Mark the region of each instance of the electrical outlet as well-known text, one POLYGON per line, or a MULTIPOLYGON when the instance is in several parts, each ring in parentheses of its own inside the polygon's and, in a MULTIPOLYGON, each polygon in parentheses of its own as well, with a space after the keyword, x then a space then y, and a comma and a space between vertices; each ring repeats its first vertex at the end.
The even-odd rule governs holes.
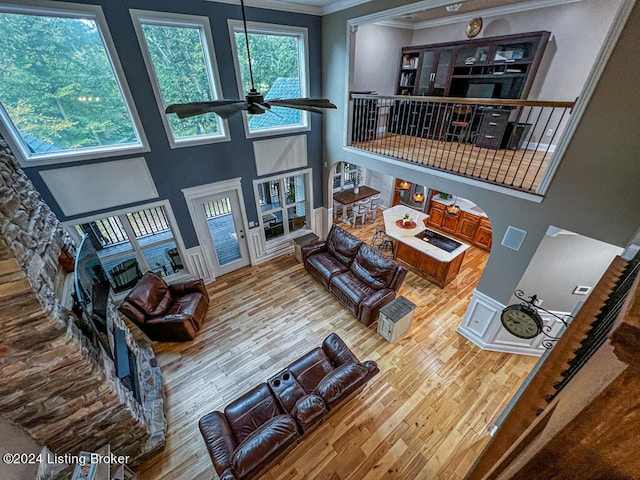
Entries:
POLYGON ((553 129, 548 129, 546 133, 547 136, 552 136, 554 131, 553 129))

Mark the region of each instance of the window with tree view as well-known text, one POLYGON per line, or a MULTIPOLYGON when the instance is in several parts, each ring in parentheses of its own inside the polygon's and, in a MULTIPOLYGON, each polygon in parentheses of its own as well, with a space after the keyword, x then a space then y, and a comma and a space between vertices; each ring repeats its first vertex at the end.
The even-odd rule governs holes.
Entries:
POLYGON ((199 17, 154 12, 132 11, 141 46, 146 53, 146 61, 150 76, 155 83, 155 91, 169 135, 175 144, 187 144, 206 140, 226 138, 223 121, 213 113, 209 113, 181 119, 176 115, 165 115, 164 110, 169 104, 216 100, 218 96, 216 92, 220 90, 215 70, 215 56, 207 19, 199 17))
MULTIPOLYGON (((255 88, 264 96, 265 100, 279 98, 297 98, 307 96, 307 65, 305 52, 306 30, 291 27, 277 26, 263 28, 249 24, 248 37, 255 88)), ((308 113, 299 110, 277 107, 272 107, 271 111, 258 115, 248 115, 248 128, 251 133, 274 129, 307 127, 308 113)), ((247 55, 245 35, 241 24, 233 26, 239 72, 242 83, 243 96, 251 90, 251 79, 247 55)))
POLYGON ((124 88, 115 67, 114 58, 107 49, 99 10, 87 6, 88 11, 27 10, 27 7, 15 7, 0 5, 0 102, 3 107, 0 112, 6 131, 10 134, 22 155, 28 159, 39 159, 54 157, 90 156, 99 152, 138 149, 143 146, 138 127, 134 121, 124 88))

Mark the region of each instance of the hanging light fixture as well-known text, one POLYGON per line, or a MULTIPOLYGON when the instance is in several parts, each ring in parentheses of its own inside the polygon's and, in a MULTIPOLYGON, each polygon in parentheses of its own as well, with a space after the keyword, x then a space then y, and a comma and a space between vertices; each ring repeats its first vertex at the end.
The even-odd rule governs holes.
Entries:
POLYGON ((459 215, 460 211, 460 207, 456 204, 457 198, 457 196, 456 196, 453 203, 452 204, 445 207, 445 212, 449 215, 454 217, 459 215))
POLYGON ((409 189, 411 185, 408 181, 404 180, 402 180, 399 185, 399 188, 402 190, 407 190, 409 189))
POLYGON ((413 196, 414 201, 416 202, 420 202, 424 201, 424 194, 421 192, 416 192, 413 196))

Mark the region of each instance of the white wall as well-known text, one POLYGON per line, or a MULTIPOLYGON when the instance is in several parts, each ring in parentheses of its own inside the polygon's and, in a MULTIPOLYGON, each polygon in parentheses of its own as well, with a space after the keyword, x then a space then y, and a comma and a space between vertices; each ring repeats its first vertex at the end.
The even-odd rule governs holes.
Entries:
MULTIPOLYGON (((580 2, 576 2, 501 16, 483 17, 483 29, 477 38, 498 36, 537 31, 550 31, 552 35, 528 97, 534 99, 549 101, 572 101, 579 95, 620 4, 621 0, 586 0, 580 2)), ((464 28, 467 22, 462 22, 436 27, 415 30, 410 45, 416 45, 465 40, 464 28)))
MULTIPOLYGON (((543 300, 542 307, 554 311, 570 312, 578 303, 586 300, 587 296, 571 294, 577 285, 594 287, 604 273, 614 257, 622 252, 622 248, 583 236, 564 231, 561 231, 553 236, 547 235, 541 241, 518 285, 518 289, 522 290, 528 298, 535 294, 543 300)), ((512 296, 512 303, 518 303, 516 298, 512 296)))
POLYGON ((355 56, 352 89, 356 91, 374 91, 381 95, 394 95, 398 76, 401 57, 401 48, 411 44, 412 30, 368 24, 359 27, 355 36, 355 56))

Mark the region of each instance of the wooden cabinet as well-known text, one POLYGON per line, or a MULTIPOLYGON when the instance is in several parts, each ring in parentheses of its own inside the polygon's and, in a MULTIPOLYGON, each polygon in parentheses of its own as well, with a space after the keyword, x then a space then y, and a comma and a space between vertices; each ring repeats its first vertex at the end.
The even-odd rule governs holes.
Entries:
POLYGON ((456 236, 468 242, 473 242, 476 229, 478 225, 479 221, 477 216, 470 214, 466 212, 461 212, 456 233, 455 231, 456 236))
POLYGON ((441 229, 446 232, 452 234, 456 234, 460 217, 460 215, 454 216, 444 213, 441 225, 441 229))
POLYGON ((396 93, 400 95, 423 95, 463 97, 526 98, 529 92, 550 35, 549 31, 534 32, 437 44, 406 47, 402 49, 402 59, 396 93), (467 93, 483 91, 484 95, 473 95, 467 93), (493 87, 486 91, 477 85, 493 87))
POLYGON ((495 149, 499 149, 506 129, 511 111, 511 109, 486 108, 483 112, 481 119, 476 142, 476 146, 486 148, 495 149))
POLYGON ((482 248, 486 250, 490 250, 492 245, 492 229, 489 220, 485 218, 481 218, 473 238, 473 244, 478 247, 482 248))
POLYGON ((423 276, 433 283, 442 288, 452 281, 459 272, 465 253, 464 252, 456 257, 450 262, 443 262, 438 260, 399 241, 396 243, 395 259, 399 260, 408 266, 417 273, 423 276))
POLYGON ((428 214, 429 215, 428 222, 429 225, 437 227, 441 227, 443 219, 445 215, 444 210, 444 205, 436 202, 431 202, 429 207, 428 214))
POLYGON ((492 243, 492 231, 490 221, 485 217, 481 217, 465 211, 455 217, 445 214, 445 205, 435 201, 431 201, 428 210, 429 217, 427 222, 428 226, 435 227, 445 232, 477 247, 490 251, 492 243))

